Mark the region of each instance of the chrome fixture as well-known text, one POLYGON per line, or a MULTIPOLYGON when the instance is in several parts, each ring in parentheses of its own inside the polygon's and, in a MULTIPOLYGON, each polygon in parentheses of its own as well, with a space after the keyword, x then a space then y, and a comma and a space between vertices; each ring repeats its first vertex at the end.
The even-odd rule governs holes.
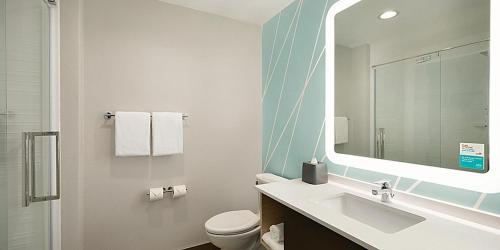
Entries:
MULTIPOLYGON (((24 186, 23 195, 23 206, 27 207, 31 204, 29 203, 56 200, 60 199, 61 188, 60 187, 60 174, 61 170, 60 163, 60 136, 59 131, 49 131, 45 132, 23 132, 23 146, 22 150, 23 158, 23 172, 24 176, 23 181, 24 186), (37 151, 36 148, 37 143, 34 141, 38 137, 55 137, 55 158, 49 160, 55 165, 55 180, 50 179, 55 182, 55 194, 53 194, 38 196, 37 185, 38 181, 35 174, 36 166, 35 167, 36 162, 35 157, 37 151)), ((51 188, 54 185, 50 184, 51 188)))
POLYGON ((45 0, 46 3, 50 5, 55 6, 57 5, 57 1, 55 0, 45 0))
POLYGON ((418 64, 423 63, 429 61, 433 60, 432 59, 432 55, 427 55, 419 57, 416 59, 416 63, 418 64))
POLYGON ((378 181, 374 183, 380 186, 380 188, 378 189, 373 189, 372 192, 373 195, 381 195, 381 201, 384 202, 390 202, 390 199, 394 197, 393 189, 392 188, 389 181, 378 181))
MULTIPOLYGON (((114 114, 110 112, 106 112, 104 115, 104 119, 107 120, 109 120, 113 118, 114 116, 115 118, 115 114, 114 114)), ((185 120, 189 117, 187 114, 182 114, 182 119, 185 120)))
MULTIPOLYGON (((407 57, 395 60, 374 65, 370 66, 373 68, 376 68, 382 66, 398 62, 401 62, 410 59, 414 59, 420 57, 424 57, 431 54, 438 53, 438 55, 442 52, 459 48, 465 47, 471 45, 477 44, 490 41, 490 39, 484 39, 486 40, 482 40, 465 44, 460 45, 452 47, 449 47, 438 50, 433 51, 425 53, 426 54, 421 54, 414 56, 407 57)), ((487 53, 483 53, 483 55, 488 54, 489 56, 489 52, 487 53)))
MULTIPOLYGON (((173 193, 174 191, 173 187, 171 186, 167 188, 163 187, 162 186, 163 190, 163 193, 173 193)), ((146 193, 147 196, 151 195, 149 194, 151 193, 146 193)), ((186 190, 187 192, 187 188, 186 186, 186 190)))
POLYGON ((385 128, 380 128, 377 130, 379 130, 376 136, 376 148, 375 157, 379 159, 384 159, 385 157, 385 128))

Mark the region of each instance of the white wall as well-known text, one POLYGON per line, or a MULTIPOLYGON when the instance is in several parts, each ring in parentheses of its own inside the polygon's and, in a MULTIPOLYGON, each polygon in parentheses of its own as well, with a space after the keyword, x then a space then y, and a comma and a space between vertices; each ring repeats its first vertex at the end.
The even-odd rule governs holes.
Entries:
POLYGON ((336 152, 363 156, 369 156, 370 150, 370 129, 369 125, 370 117, 370 69, 369 65, 370 61, 370 50, 368 44, 354 48, 337 45, 336 48, 335 60, 343 62, 336 64, 336 76, 335 93, 335 116, 344 116, 349 118, 349 142, 345 144, 339 144, 335 146, 336 152))
POLYGON ((65 0, 59 2, 60 6, 61 21, 60 25, 61 33, 61 84, 60 88, 61 94, 60 98, 61 104, 60 110, 61 114, 60 118, 61 124, 61 162, 62 166, 61 171, 61 227, 62 237, 61 239, 62 249, 79 250, 83 249, 83 174, 84 169, 83 164, 84 155, 82 138, 84 138, 83 123, 83 108, 84 104, 83 95, 83 57, 81 49, 83 43, 81 18, 83 9, 81 0, 65 0))
MULTIPOLYGON (((260 27, 151 0, 86 0, 83 4, 83 20, 82 35, 70 30, 79 26, 74 23, 78 16, 63 15, 63 22, 67 22, 66 35, 63 39, 63 57, 69 65, 63 61, 63 68, 78 69, 78 61, 70 56, 79 42, 83 49, 79 56, 83 63, 79 73, 68 74, 66 84, 72 84, 69 88, 62 87, 64 99, 62 105, 69 104, 74 108, 62 110, 62 117, 67 123, 66 132, 77 130, 77 135, 71 133, 79 142, 81 157, 77 168, 62 177, 81 182, 81 189, 72 188, 81 195, 79 206, 73 197, 63 201, 63 228, 71 228, 75 220, 64 215, 64 209, 80 206, 82 217, 81 235, 63 230, 63 239, 69 234, 77 241, 81 237, 81 245, 63 240, 64 249, 146 249, 178 249, 208 242, 203 226, 206 220, 217 213, 237 209, 257 210, 257 195, 253 187, 256 173, 260 171, 261 154, 260 59, 260 27), (189 117, 184 132, 185 153, 179 156, 118 158, 114 156, 113 122, 104 122, 102 114, 107 111, 176 111, 188 113, 189 117), (178 200, 167 199, 153 203, 148 202, 145 195, 149 187, 185 184, 189 187, 188 196, 178 200), (64 117, 78 119, 79 123, 72 123, 64 117), (74 45, 65 48, 64 39, 74 45), (81 174, 77 177, 69 177, 70 173, 81 174)), ((79 151, 72 150, 71 154, 78 158, 79 151)))

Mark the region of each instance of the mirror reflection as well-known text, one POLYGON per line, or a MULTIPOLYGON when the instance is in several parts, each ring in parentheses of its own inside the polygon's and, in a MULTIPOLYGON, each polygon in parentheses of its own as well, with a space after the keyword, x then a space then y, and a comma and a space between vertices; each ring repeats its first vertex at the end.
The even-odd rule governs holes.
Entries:
POLYGON ((335 151, 339 153, 476 172, 488 172, 488 129, 490 0, 484 0, 364 0, 337 14, 335 20, 335 151))

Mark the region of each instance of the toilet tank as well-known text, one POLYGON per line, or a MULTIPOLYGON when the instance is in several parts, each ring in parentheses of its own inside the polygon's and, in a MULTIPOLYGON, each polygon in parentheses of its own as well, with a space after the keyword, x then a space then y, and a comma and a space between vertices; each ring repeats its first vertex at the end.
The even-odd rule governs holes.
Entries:
POLYGON ((282 177, 269 173, 262 173, 256 175, 256 185, 263 184, 274 182, 278 182, 287 181, 288 179, 282 177))

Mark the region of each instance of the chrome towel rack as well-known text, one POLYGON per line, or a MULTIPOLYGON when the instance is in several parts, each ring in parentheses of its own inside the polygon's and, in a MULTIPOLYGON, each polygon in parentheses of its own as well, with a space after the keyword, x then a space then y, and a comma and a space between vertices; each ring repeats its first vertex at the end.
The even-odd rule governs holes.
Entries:
MULTIPOLYGON (((114 114, 111 112, 106 112, 104 115, 104 119, 107 120, 109 120, 113 118, 114 116, 115 118, 115 114, 114 114)), ((186 120, 189 116, 187 114, 183 114, 182 116, 183 120, 186 120)))

